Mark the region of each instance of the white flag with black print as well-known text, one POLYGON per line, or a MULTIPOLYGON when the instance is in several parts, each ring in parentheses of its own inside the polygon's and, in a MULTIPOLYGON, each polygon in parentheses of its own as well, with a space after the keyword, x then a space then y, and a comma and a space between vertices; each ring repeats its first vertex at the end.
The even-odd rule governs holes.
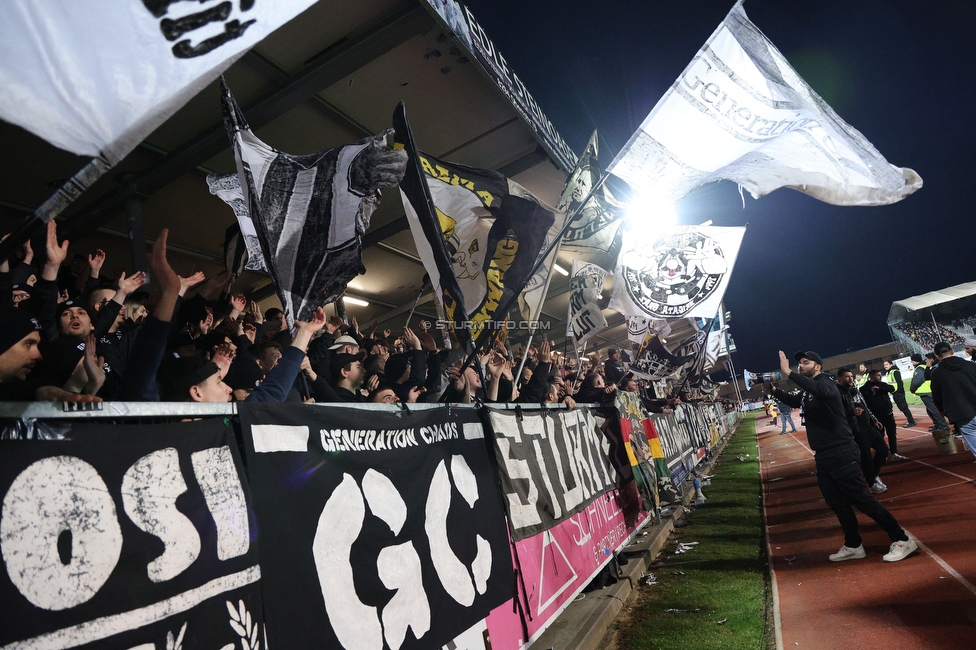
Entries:
POLYGON ((661 231, 651 232, 637 224, 623 231, 622 246, 615 271, 614 288, 609 307, 625 315, 650 319, 713 318, 721 305, 745 231, 745 227, 680 226, 661 231))
POLYGON ((798 75, 785 58, 747 17, 739 0, 723 21, 607 169, 630 184, 637 193, 677 201, 701 185, 722 179, 737 182, 757 199, 781 187, 790 187, 833 205, 890 205, 922 187, 922 180, 914 170, 892 166, 861 133, 842 120, 824 100, 798 75))
POLYGON ((206 179, 210 193, 221 199, 231 208, 235 215, 246 252, 243 270, 267 271, 259 239, 241 188, 239 174, 209 174, 206 179))
POLYGON ((665 337, 671 333, 671 328, 668 322, 663 319, 650 319, 638 316, 627 316, 628 340, 638 344, 643 344, 648 336, 665 337))
POLYGON ((113 165, 242 55, 273 31, 314 4, 315 0, 202 0, 193 3, 174 0, 120 0, 96 2, 50 2, 43 0, 2 0, 0 10, 0 118, 20 126, 64 150, 93 157, 100 155, 113 165))
POLYGON ((607 327, 607 322, 599 305, 606 277, 609 273, 597 265, 577 260, 573 261, 570 283, 570 291, 567 322, 567 336, 574 339, 577 346, 598 332, 607 327))
POLYGON ((268 271, 272 278, 289 327, 297 320, 308 321, 316 308, 335 301, 344 292, 349 280, 366 271, 361 262, 362 246, 361 239, 368 227, 371 215, 379 205, 381 189, 396 186, 403 177, 407 159, 406 152, 387 148, 386 133, 365 138, 356 143, 308 155, 295 156, 277 151, 257 138, 252 132, 226 84, 222 82, 222 98, 225 127, 233 145, 243 197, 254 225, 268 271))

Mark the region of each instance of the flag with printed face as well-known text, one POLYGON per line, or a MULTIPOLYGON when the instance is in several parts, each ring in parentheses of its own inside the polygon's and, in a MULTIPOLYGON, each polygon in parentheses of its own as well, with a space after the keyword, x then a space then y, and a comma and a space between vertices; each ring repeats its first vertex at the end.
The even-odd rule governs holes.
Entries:
POLYGON ((233 145, 242 192, 289 327, 297 320, 308 321, 317 307, 336 301, 352 278, 365 271, 361 261, 362 237, 369 225, 370 217, 380 202, 380 189, 397 185, 403 176, 406 163, 404 152, 387 150, 385 133, 345 146, 309 155, 295 156, 277 151, 257 138, 251 131, 228 87, 222 83, 223 114, 226 129, 233 145))
POLYGON ((654 337, 655 336, 664 337, 671 333, 671 327, 667 321, 663 319, 652 319, 636 316, 627 316, 628 340, 638 344, 643 344, 648 336, 654 337))
POLYGON ((20 126, 62 149, 87 156, 101 155, 111 165, 119 161, 152 131, 262 39, 312 5, 316 0, 238 0, 219 2, 177 2, 173 0, 125 0, 114 2, 47 2, 43 0, 4 0, 0 5, 0 118, 20 126))
POLYGON ((606 327, 607 323, 599 304, 605 281, 608 272, 600 267, 593 264, 574 260, 570 282, 570 292, 567 321, 567 337, 575 340, 577 346, 606 327))
POLYGON ((615 272, 613 296, 608 306, 622 314, 650 319, 713 318, 721 305, 745 231, 745 227, 680 226, 668 230, 648 231, 639 226, 625 230, 615 272))
POLYGON ((394 115, 396 142, 406 147, 409 161, 401 190, 403 204, 419 254, 441 300, 442 318, 458 330, 468 330, 477 343, 503 320, 525 286, 555 218, 553 212, 521 186, 495 171, 477 169, 440 160, 416 149, 402 103, 394 115))
POLYGON ((922 180, 913 170, 891 166, 864 136, 841 119, 825 101, 810 88, 775 47, 747 17, 739 0, 716 30, 607 169, 630 184, 635 192, 676 201, 702 185, 723 179, 738 183, 757 199, 781 187, 788 187, 835 205, 882 205, 897 202, 922 187, 922 180))
MULTIPOLYGON (((623 206, 605 183, 586 203, 563 237, 561 245, 568 250, 583 252, 608 251, 616 235, 623 212, 623 206)), ((599 163, 598 133, 594 131, 585 150, 578 160, 565 185, 559 202, 556 207, 557 211, 571 215, 600 181, 602 174, 599 163)))

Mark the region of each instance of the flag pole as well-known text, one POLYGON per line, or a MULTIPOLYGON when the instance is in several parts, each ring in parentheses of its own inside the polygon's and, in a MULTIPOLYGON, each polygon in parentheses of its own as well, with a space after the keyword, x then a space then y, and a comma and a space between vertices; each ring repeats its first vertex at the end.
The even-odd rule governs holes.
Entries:
POLYGON ((112 168, 113 164, 103 154, 99 154, 68 180, 49 198, 40 206, 8 237, 0 243, 0 263, 6 262, 30 237, 62 212, 103 175, 112 168))
POLYGON ((531 346, 535 331, 531 331, 529 334, 528 339, 525 345, 525 352, 522 356, 518 370, 515 376, 515 381, 516 387, 520 380, 527 361, 529 350, 531 346))
MULTIPOLYGON (((712 328, 717 317, 717 313, 709 322, 707 327, 705 328, 706 336, 704 341, 699 350, 696 352, 692 367, 696 366, 699 362, 700 356, 705 354, 707 349, 708 339, 707 337, 712 328)), ((679 387, 678 390, 673 393, 673 396, 678 396, 686 386, 691 373, 686 373, 682 383, 679 387)))

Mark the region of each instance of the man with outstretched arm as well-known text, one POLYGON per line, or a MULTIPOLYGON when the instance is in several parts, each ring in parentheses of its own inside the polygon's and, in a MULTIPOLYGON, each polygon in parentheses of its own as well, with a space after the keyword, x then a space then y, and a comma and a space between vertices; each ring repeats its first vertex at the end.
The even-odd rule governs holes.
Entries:
POLYGON ((815 455, 818 482, 825 501, 838 518, 845 536, 844 545, 828 558, 835 562, 865 558, 867 553, 863 547, 854 507, 875 520, 888 534, 892 542, 888 553, 883 556, 884 561, 891 562, 902 560, 918 549, 916 542, 909 537, 888 510, 870 494, 861 474, 860 451, 855 441, 838 386, 832 378, 822 372, 822 358, 814 352, 797 352, 794 357, 798 363, 798 371, 793 371, 784 352, 778 351, 782 375, 792 381, 802 390, 796 394, 790 394, 778 389, 771 390, 774 397, 794 407, 799 407, 806 427, 808 442, 815 455))

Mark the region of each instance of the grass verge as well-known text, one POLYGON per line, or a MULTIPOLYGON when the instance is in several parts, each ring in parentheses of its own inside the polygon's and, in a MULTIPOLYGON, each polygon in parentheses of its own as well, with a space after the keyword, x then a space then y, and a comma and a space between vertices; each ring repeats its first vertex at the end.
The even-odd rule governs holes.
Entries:
POLYGON ((765 550, 760 505, 761 484, 754 417, 747 417, 731 438, 715 466, 711 485, 702 488, 707 500, 687 516, 688 525, 676 530, 655 566, 649 570, 657 576, 657 585, 641 586, 638 598, 615 634, 618 648, 645 649, 688 647, 703 650, 762 649, 774 646, 771 615, 767 626, 768 593, 765 550), (675 554, 679 543, 699 542, 684 553, 675 554))

